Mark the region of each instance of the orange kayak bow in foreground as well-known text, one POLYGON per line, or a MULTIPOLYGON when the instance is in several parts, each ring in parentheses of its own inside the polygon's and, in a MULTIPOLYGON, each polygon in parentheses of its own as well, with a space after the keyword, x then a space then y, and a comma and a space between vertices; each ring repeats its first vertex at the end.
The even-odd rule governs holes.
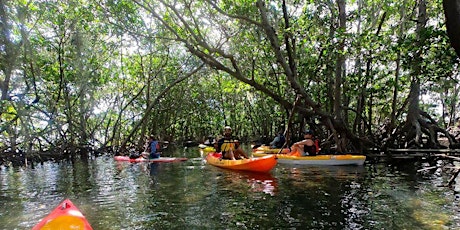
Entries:
POLYGON ((49 230, 53 229, 66 230, 93 230, 89 223, 85 217, 75 205, 68 199, 67 199, 62 202, 48 215, 43 219, 35 226, 31 230, 49 230))
POLYGON ((270 155, 262 157, 256 158, 233 160, 221 159, 222 154, 214 152, 215 153, 209 153, 206 157, 206 161, 210 164, 217 167, 235 170, 239 170, 257 172, 268 172, 276 166, 277 162, 275 155, 270 155))

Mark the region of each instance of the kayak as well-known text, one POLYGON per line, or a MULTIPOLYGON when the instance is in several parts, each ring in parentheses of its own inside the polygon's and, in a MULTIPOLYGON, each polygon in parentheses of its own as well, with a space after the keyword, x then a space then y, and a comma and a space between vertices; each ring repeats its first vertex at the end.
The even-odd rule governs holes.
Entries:
POLYGON ((44 218, 36 225, 31 230, 59 229, 64 230, 70 229, 81 230, 93 230, 89 223, 85 217, 80 211, 69 199, 66 199, 58 205, 53 211, 44 218))
POLYGON ((222 168, 230 169, 235 170, 239 170, 257 172, 268 172, 276 166, 277 162, 275 155, 270 155, 257 158, 244 159, 234 160, 220 159, 223 154, 214 152, 210 153, 206 156, 206 161, 211 165, 222 168))
POLYGON ((265 146, 260 146, 251 150, 254 152, 260 153, 273 154, 286 153, 290 152, 290 149, 288 148, 282 148, 284 149, 278 148, 270 148, 270 146, 267 146, 263 145, 265 146))
POLYGON ((133 159, 129 158, 129 156, 114 156, 114 159, 117 161, 125 161, 133 163, 138 162, 148 162, 152 163, 159 162, 157 163, 172 162, 184 161, 188 160, 188 158, 184 158, 166 157, 162 157, 151 159, 149 159, 142 157, 137 158, 133 159))
MULTIPOLYGON (((263 145, 256 148, 253 148, 252 152, 258 153, 271 154, 283 154, 290 153, 291 150, 288 148, 272 148, 269 146, 263 145)), ((316 150, 317 154, 321 149, 319 146, 319 142, 316 138, 315 142, 316 150)))
POLYGON ((215 152, 216 151, 214 147, 205 145, 204 144, 200 144, 198 147, 202 150, 204 151, 202 152, 207 152, 207 153, 211 152, 215 152))
POLYGON ((305 156, 294 156, 287 154, 269 154, 254 152, 253 156, 257 157, 276 156, 279 163, 290 164, 314 165, 363 165, 367 156, 361 155, 353 155, 349 154, 341 155, 327 155, 305 156))

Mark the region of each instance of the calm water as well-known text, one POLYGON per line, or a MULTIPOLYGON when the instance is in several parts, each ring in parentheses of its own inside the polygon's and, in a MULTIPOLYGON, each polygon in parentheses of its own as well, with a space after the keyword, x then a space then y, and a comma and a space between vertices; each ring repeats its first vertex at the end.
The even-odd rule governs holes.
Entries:
POLYGON ((438 186, 446 182, 448 178, 417 174, 409 164, 405 169, 382 164, 346 167, 318 167, 278 165, 270 174, 254 174, 218 169, 203 162, 198 149, 181 149, 167 155, 190 157, 187 162, 152 164, 142 163, 135 164, 115 162, 111 156, 99 157, 86 163, 82 162, 45 163, 34 168, 16 168, 0 166, 0 229, 30 229, 61 201, 69 197, 88 219, 94 229, 369 229, 460 229, 459 201, 450 189, 438 186))

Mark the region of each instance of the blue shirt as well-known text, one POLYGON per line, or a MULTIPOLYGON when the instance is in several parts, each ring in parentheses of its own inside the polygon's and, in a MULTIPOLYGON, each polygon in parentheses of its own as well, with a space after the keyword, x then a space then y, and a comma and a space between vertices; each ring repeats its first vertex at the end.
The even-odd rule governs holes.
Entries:
POLYGON ((155 154, 157 151, 157 146, 158 142, 156 141, 151 141, 150 144, 150 152, 151 154, 155 154))
POLYGON ((158 141, 151 141, 150 144, 150 156, 148 157, 153 158, 159 158, 160 156, 161 155, 157 153, 157 149, 158 141))

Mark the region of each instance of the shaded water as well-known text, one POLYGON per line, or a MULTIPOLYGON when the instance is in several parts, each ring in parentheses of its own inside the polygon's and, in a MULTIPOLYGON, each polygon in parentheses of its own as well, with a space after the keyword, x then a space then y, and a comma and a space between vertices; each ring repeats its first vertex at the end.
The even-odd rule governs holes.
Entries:
POLYGON ((69 197, 88 219, 94 229, 303 229, 460 229, 458 201, 452 191, 447 188, 438 186, 446 182, 444 177, 422 177, 409 165, 404 169, 388 166, 383 164, 345 167, 341 166, 292 166, 279 164, 270 174, 257 174, 223 170, 205 164, 197 148, 177 150, 167 155, 174 156, 186 156, 191 158, 185 162, 151 164, 143 163, 134 164, 115 162, 110 155, 84 162, 45 163, 34 168, 16 168, 0 166, 0 229, 30 229, 61 201, 69 197))

